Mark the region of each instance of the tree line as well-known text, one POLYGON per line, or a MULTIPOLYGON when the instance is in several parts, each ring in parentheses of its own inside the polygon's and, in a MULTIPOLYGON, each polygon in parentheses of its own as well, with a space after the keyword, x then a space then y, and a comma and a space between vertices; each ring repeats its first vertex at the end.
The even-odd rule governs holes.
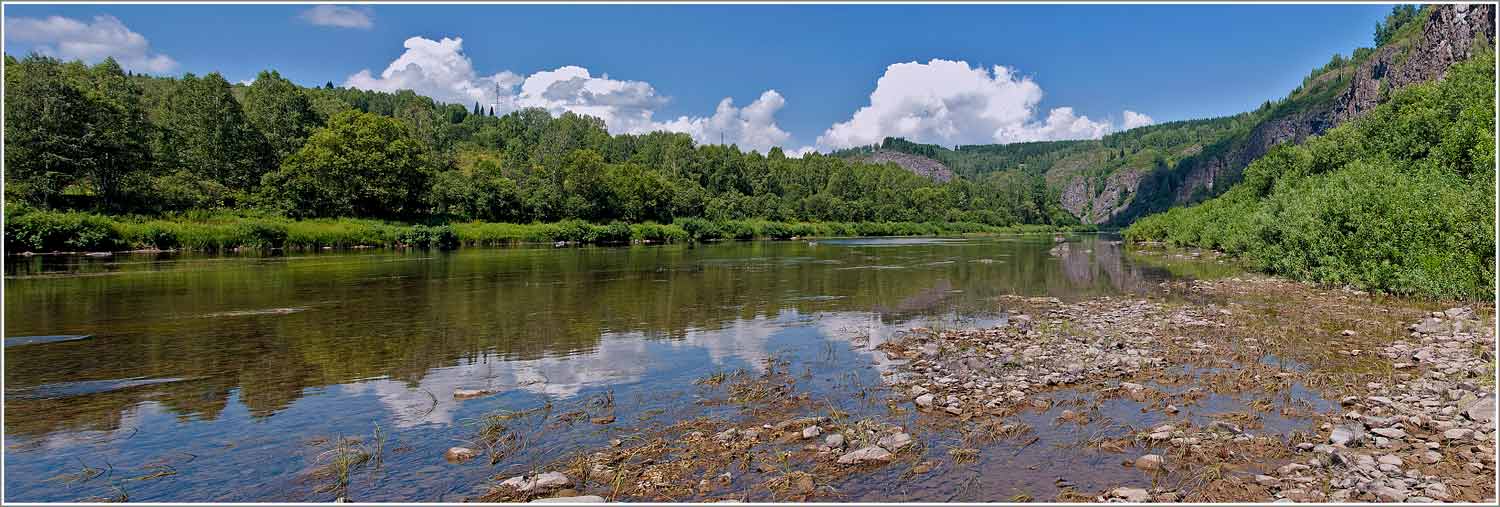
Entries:
POLYGON ((687 134, 659 132, 637 135, 611 135, 599 118, 527 108, 499 116, 479 105, 443 104, 407 90, 391 93, 325 86, 301 87, 272 71, 261 72, 251 84, 233 84, 217 73, 170 78, 131 74, 111 58, 92 66, 33 54, 19 59, 6 55, 6 198, 17 206, 123 215, 171 215, 204 210, 304 218, 363 218, 426 223, 476 221, 528 223, 570 220, 668 223, 677 219, 868 222, 970 222, 997 226, 1074 223, 1037 174, 1011 170, 939 183, 889 164, 867 164, 816 154, 790 159, 777 147, 764 154, 732 146, 696 144, 687 134))

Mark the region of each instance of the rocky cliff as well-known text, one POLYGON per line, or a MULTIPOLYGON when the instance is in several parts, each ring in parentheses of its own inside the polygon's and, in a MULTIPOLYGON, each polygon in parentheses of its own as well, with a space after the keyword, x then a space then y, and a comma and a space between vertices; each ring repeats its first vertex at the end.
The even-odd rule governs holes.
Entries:
POLYGON ((1481 38, 1492 45, 1495 34, 1495 5, 1444 5, 1431 8, 1419 35, 1378 48, 1356 67, 1344 88, 1329 95, 1302 99, 1296 106, 1275 110, 1247 133, 1218 141, 1212 150, 1182 159, 1175 167, 1155 171, 1148 169, 1118 171, 1099 182, 1076 176, 1063 188, 1062 206, 1085 222, 1124 225, 1139 217, 1178 205, 1187 204, 1220 194, 1241 179, 1244 168, 1278 144, 1298 143, 1361 115, 1378 105, 1387 91, 1443 77, 1450 66, 1473 55, 1473 43, 1481 38))
POLYGON ((858 157, 854 160, 878 164, 885 163, 894 163, 916 174, 927 177, 939 182, 948 182, 953 176, 951 170, 939 161, 927 157, 896 151, 884 150, 878 150, 867 156, 858 157))

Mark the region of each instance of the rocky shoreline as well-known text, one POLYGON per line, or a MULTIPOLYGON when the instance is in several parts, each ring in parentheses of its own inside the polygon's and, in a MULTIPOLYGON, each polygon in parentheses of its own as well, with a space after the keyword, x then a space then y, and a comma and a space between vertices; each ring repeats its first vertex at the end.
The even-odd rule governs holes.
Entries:
MULTIPOLYGON (((583 450, 525 475, 498 476, 479 501, 849 501, 845 485, 861 479, 926 481, 963 470, 978 473, 1007 463, 982 458, 995 445, 1019 453, 1031 447, 1115 458, 1120 466, 1110 477, 1058 476, 1055 502, 1493 502, 1496 446, 1493 307, 1447 307, 1344 290, 1326 290, 1270 277, 1257 277, 1163 283, 1150 294, 1077 300, 1006 296, 997 300, 1009 317, 995 327, 913 330, 872 344, 884 357, 881 383, 844 394, 885 404, 885 413, 855 418, 813 398, 775 357, 760 374, 741 372, 700 380, 709 405, 737 407, 736 415, 685 420, 664 428, 618 426, 608 448, 583 450)), ((987 501, 1029 501, 1030 493, 987 501)))

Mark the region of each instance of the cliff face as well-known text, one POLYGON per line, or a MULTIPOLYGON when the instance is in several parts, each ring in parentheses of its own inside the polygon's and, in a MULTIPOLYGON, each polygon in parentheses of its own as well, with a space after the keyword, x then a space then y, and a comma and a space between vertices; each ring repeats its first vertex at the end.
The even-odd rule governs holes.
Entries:
POLYGON ((953 176, 951 170, 940 162, 931 158, 890 150, 879 150, 866 157, 860 157, 855 160, 879 164, 884 163, 894 163, 918 175, 927 177, 939 182, 948 182, 953 176))
POLYGON ((1304 109, 1275 116, 1256 125, 1250 132, 1213 156, 1187 158, 1169 174, 1148 174, 1112 175, 1101 185, 1076 177, 1063 189, 1064 207, 1085 222, 1124 225, 1144 215, 1218 195, 1240 180, 1245 167, 1277 145, 1288 142, 1298 143, 1360 116, 1380 103, 1383 89, 1396 89, 1413 84, 1442 78, 1453 64, 1465 60, 1473 54, 1472 44, 1480 34, 1493 45, 1495 34, 1495 5, 1441 5, 1434 8, 1424 23, 1420 34, 1407 41, 1383 46, 1357 67, 1346 88, 1328 100, 1304 109))

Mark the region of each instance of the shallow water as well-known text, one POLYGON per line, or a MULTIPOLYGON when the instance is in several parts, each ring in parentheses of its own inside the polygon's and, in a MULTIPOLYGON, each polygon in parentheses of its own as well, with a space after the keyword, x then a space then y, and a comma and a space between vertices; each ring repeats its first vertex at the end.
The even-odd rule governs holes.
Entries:
MULTIPOLYGON (((1126 254, 1109 238, 1084 235, 1061 257, 1052 256, 1050 235, 961 239, 871 239, 589 248, 465 249, 450 253, 385 250, 275 255, 119 255, 109 258, 43 256, 7 259, 5 284, 6 486, 8 501, 68 501, 125 496, 134 501, 330 501, 307 474, 341 435, 371 439, 377 427, 385 435, 381 467, 351 476, 348 495, 358 501, 456 501, 483 491, 490 476, 525 472, 564 453, 609 441, 615 426, 539 422, 538 438, 498 465, 445 463, 442 451, 472 437, 478 417, 500 410, 525 410, 551 401, 558 413, 612 395, 617 425, 660 424, 729 411, 696 403, 706 395, 693 381, 723 370, 759 371, 774 356, 808 380, 798 386, 853 414, 882 413, 879 401, 846 396, 856 388, 879 385, 886 358, 869 347, 900 330, 918 326, 992 325, 1006 316, 996 296, 1012 294, 1073 298, 1147 291, 1164 279, 1233 273, 1209 260, 1165 266, 1126 254), (455 388, 498 390, 496 395, 460 401, 452 396, 455 388), (11 340, 10 337, 90 336, 77 341, 11 340), (64 476, 89 469, 108 471, 91 478, 64 476)), ((876 472, 841 491, 847 500, 1005 500, 1018 491, 1050 499, 1053 478, 1093 469, 1080 488, 1141 480, 1110 455, 1063 450, 1050 441, 1069 437, 1048 433, 1049 442, 1021 448, 1016 441, 987 446, 978 460, 915 490, 889 480, 898 470, 876 472)), ((1059 409, 1028 414, 1040 431, 1059 409)), ((916 435, 935 442, 952 436, 939 433, 916 435)), ((1151 424, 1136 413, 1132 425, 1151 424)), ((1090 429, 1050 428, 1080 434, 1090 429)))

